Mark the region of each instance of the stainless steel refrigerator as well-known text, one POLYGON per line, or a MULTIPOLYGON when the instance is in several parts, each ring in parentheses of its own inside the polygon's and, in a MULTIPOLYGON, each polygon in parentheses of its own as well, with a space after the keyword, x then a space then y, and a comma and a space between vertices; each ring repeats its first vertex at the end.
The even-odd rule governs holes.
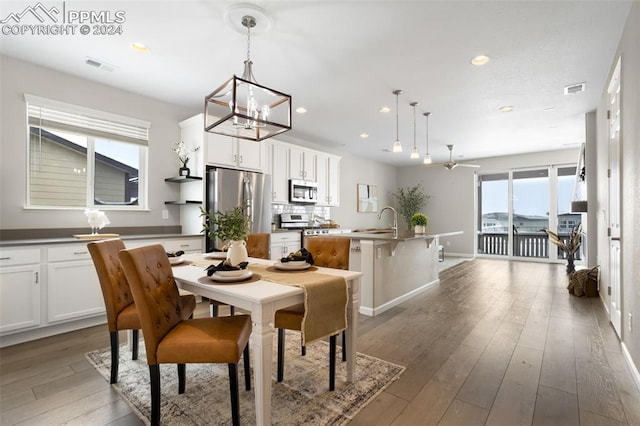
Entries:
MULTIPOLYGON (((270 176, 260 173, 207 166, 206 173, 206 192, 205 203, 207 211, 220 212, 228 212, 239 206, 245 206, 251 219, 251 227, 250 232, 270 232, 272 219, 271 206, 271 185, 270 176)), ((207 253, 215 248, 220 249, 225 242, 211 240, 207 238, 206 243, 207 253)))

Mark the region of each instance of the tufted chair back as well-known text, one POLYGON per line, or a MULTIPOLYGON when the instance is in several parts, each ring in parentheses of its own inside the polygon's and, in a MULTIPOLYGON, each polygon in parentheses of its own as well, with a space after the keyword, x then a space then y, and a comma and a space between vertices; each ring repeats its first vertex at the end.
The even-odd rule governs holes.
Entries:
POLYGON ((311 237, 306 239, 304 244, 306 249, 312 254, 315 266, 347 270, 349 267, 350 239, 346 238, 318 237, 311 237))
POLYGON ((110 332, 125 328, 140 328, 139 321, 134 317, 135 324, 128 324, 123 327, 118 327, 118 316, 122 311, 134 302, 127 280, 121 267, 118 256, 120 250, 126 249, 123 241, 119 239, 112 239, 92 242, 87 245, 96 269, 104 299, 108 323, 108 327, 110 332))
POLYGON ((156 351, 158 344, 169 331, 183 320, 182 308, 179 293, 173 277, 171 266, 162 245, 154 245, 120 251, 119 259, 132 291, 140 319, 147 353, 147 359, 149 366, 158 364, 156 351))
POLYGON ((266 259, 270 258, 269 254, 270 248, 270 233, 252 233, 247 236, 247 252, 250 257, 266 259))

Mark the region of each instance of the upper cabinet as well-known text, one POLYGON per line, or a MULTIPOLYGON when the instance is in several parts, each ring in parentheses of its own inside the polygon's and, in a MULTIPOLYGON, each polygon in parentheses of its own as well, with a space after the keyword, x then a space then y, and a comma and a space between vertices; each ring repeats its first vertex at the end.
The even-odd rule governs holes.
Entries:
POLYGON ((272 202, 278 204, 288 204, 289 179, 297 179, 318 182, 318 205, 327 206, 339 206, 340 157, 322 152, 304 148, 296 145, 285 143, 272 139, 269 143, 269 160, 268 171, 272 179, 272 202))
POLYGON ((300 147, 293 145, 289 147, 289 163, 290 179, 296 179, 312 181, 316 181, 316 175, 315 162, 316 152, 300 147))
POLYGON ((223 166, 236 169, 248 170, 263 171, 264 167, 264 157, 263 153, 264 149, 264 142, 258 142, 235 138, 211 133, 206 133, 206 163, 213 165, 223 166))
POLYGON ((318 188, 318 205, 335 206, 339 206, 340 204, 339 194, 340 170, 340 157, 322 153, 317 153, 316 158, 316 169, 318 188))

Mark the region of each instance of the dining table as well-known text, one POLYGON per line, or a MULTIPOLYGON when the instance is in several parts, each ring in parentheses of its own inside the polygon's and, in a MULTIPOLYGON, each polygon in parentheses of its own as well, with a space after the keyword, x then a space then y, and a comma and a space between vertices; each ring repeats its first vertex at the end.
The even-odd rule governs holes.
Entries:
MULTIPOLYGON (((216 264, 221 261, 209 259, 205 253, 193 253, 184 255, 184 263, 172 267, 174 277, 179 288, 204 297, 225 303, 250 313, 253 327, 250 342, 253 358, 256 425, 271 425, 271 402, 273 378, 272 371, 274 340, 274 317, 277 310, 304 302, 304 290, 299 286, 277 282, 277 275, 269 274, 269 280, 261 279, 259 275, 245 282, 217 282, 208 277, 205 270, 206 265, 216 264)), ((313 281, 315 277, 331 276, 344 278, 348 290, 346 339, 347 373, 346 381, 352 382, 354 377, 356 350, 357 324, 360 299, 360 279, 363 273, 356 271, 327 268, 315 266, 306 270, 304 278, 306 282, 313 281)), ((272 271, 275 261, 249 257, 248 269, 268 267, 272 271)), ((291 282, 290 277, 283 276, 283 281, 291 282)), ((289 274, 287 270, 277 270, 283 274, 289 274)), ((296 271, 297 275, 303 271, 296 271)))

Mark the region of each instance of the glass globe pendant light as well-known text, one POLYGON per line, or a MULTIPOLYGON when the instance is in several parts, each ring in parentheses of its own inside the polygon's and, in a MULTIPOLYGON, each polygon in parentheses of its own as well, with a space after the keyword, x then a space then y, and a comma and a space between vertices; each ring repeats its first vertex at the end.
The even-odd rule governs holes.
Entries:
POLYGON ((393 152, 395 153, 399 153, 403 151, 401 143, 399 139, 399 121, 398 117, 399 117, 398 99, 399 95, 403 93, 403 91, 401 90, 394 90, 393 93, 396 97, 396 139, 393 145, 393 152))
POLYGON ((432 163, 432 161, 431 157, 429 153, 428 136, 428 119, 431 114, 430 112, 426 112, 422 114, 426 117, 426 152, 423 159, 423 164, 427 165, 432 163))
POLYGON ((411 160, 412 159, 416 159, 420 158, 418 150, 416 146, 416 106, 420 103, 416 102, 411 102, 410 104, 413 108, 413 140, 414 142, 412 151, 410 155, 411 160))

